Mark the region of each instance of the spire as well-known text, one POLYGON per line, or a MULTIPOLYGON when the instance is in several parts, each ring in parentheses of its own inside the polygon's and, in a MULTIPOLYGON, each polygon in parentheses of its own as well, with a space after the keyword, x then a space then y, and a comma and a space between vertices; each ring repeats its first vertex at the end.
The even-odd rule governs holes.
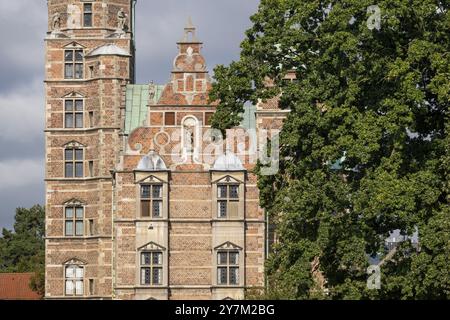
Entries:
POLYGON ((180 43, 199 43, 199 41, 196 36, 196 27, 193 25, 191 17, 189 15, 187 23, 184 29, 184 36, 180 43))

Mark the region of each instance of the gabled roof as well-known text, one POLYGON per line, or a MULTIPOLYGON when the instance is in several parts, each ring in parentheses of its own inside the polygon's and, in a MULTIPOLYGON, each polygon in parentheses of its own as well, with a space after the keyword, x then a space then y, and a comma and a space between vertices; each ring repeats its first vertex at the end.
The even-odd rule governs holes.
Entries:
POLYGON ((34 273, 0 273, 0 300, 40 300, 42 297, 37 294, 36 292, 32 291, 29 285, 32 277, 34 273))

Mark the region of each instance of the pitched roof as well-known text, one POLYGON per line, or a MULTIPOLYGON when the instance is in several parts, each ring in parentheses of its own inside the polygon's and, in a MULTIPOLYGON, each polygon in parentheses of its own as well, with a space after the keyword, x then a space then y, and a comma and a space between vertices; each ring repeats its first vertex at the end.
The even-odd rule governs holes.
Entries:
POLYGON ((0 273, 0 300, 37 300, 42 299, 36 292, 32 291, 29 285, 33 273, 0 273))

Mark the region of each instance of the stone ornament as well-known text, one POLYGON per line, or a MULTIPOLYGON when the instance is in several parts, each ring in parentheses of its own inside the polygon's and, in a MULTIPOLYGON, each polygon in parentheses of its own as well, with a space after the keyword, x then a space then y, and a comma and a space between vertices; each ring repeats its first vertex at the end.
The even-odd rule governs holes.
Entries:
POLYGON ((118 25, 118 30, 125 31, 128 27, 128 15, 125 13, 123 8, 121 8, 118 13, 117 15, 118 25))
POLYGON ((58 12, 52 16, 52 31, 59 31, 61 27, 61 14, 58 12))

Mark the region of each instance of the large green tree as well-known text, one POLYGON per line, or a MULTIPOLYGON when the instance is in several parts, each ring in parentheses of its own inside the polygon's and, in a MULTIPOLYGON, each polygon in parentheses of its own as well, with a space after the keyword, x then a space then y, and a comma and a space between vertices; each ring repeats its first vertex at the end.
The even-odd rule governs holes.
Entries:
POLYGON ((44 257, 45 245, 44 241, 45 231, 45 216, 44 207, 37 205, 29 209, 21 208, 17 208, 15 218, 14 231, 3 229, 0 239, 0 273, 5 272, 13 272, 15 273, 32 272, 36 274, 32 279, 30 285, 32 289, 42 295, 44 292, 44 257))
POLYGON ((262 0, 257 13, 251 17, 253 26, 247 31, 239 61, 215 68, 215 79, 211 99, 220 101, 213 125, 223 130, 238 123, 245 104, 280 94, 280 108, 291 110, 280 136, 280 170, 275 176, 260 176, 261 203, 276 224, 279 241, 267 263, 269 296, 276 298, 302 299, 324 298, 339 299, 419 299, 450 298, 450 210, 449 206, 450 130, 449 118, 450 92, 450 2, 435 0, 356 0, 330 1, 308 0, 262 0), (381 267, 381 290, 368 290, 366 285, 369 256, 385 258, 381 267), (420 245, 417 249, 408 239, 387 256, 385 240, 393 230, 400 230, 403 235, 410 236, 418 229, 420 245), (298 82, 286 82, 281 80, 290 69, 296 71, 298 82), (276 83, 273 87, 266 86, 268 77, 276 83))

